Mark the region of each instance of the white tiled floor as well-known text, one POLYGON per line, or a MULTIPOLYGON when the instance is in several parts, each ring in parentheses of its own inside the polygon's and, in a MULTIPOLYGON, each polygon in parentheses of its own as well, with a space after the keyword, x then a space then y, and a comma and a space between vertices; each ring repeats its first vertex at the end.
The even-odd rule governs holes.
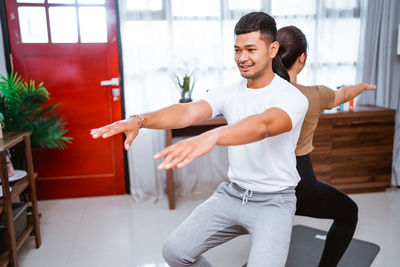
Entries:
MULTIPOLYGON (((191 211, 196 206, 205 199, 177 199, 177 209, 172 211, 168 210, 167 201, 163 200, 155 204, 147 202, 139 203, 133 202, 129 195, 119 196, 42 201, 39 202, 39 210, 42 214, 41 226, 42 236, 42 245, 39 250, 34 248, 34 238, 30 238, 19 253, 20 267, 129 267, 166 267, 161 255, 162 244, 168 236, 191 211)), ((356 238, 376 243, 380 246, 381 250, 372 265, 374 267, 392 267, 399 266, 398 255, 400 251, 400 190, 382 193, 358 194, 350 196, 359 204, 359 223, 355 234, 356 238)), ((206 253, 206 256, 214 266, 223 267, 239 266, 246 261, 249 245, 248 236, 242 236, 212 250, 206 253)), ((295 217, 295 224, 301 224, 325 230, 329 228, 331 222, 327 220, 320 220, 303 217, 295 217)))

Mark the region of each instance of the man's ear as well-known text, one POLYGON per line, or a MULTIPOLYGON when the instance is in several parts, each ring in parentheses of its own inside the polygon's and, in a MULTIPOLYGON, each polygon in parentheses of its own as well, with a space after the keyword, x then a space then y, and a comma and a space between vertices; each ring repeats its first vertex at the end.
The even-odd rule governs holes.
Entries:
POLYGON ((273 58, 275 57, 279 50, 279 43, 276 41, 275 41, 271 43, 269 47, 269 49, 270 57, 273 58))

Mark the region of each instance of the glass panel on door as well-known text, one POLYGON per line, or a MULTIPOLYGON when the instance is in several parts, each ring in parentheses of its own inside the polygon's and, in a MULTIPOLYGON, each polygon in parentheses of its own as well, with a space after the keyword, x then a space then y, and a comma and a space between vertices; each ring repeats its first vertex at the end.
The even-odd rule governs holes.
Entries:
POLYGON ((76 15, 76 7, 49 7, 49 15, 51 35, 51 41, 54 43, 78 43, 78 35, 76 15))
POLYGON ((17 3, 44 3, 44 0, 17 0, 17 3))
POLYGON ((55 4, 74 4, 75 2, 75 0, 48 0, 48 3, 55 4))
POLYGON ((105 7, 79 7, 79 19, 81 39, 81 43, 107 43, 107 28, 106 15, 106 11, 105 7))
POLYGON ((22 43, 48 43, 48 37, 45 8, 41 7, 22 6, 18 8, 18 13, 21 36, 22 43))

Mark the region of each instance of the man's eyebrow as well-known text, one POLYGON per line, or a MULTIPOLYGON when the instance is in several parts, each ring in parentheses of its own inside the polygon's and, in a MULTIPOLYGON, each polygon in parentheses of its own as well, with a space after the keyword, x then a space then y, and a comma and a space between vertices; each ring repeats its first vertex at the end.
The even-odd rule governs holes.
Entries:
MULTIPOLYGON (((255 47, 257 46, 254 44, 248 44, 244 46, 244 48, 255 47)), ((241 48, 239 46, 235 45, 233 46, 236 48, 241 48)))

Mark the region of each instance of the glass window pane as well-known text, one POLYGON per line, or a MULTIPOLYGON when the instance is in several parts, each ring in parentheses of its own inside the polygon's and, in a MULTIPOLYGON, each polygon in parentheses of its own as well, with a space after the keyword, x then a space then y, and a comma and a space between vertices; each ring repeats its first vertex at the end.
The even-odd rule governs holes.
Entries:
POLYGON ((105 2, 105 0, 78 0, 78 3, 81 4, 104 4, 105 2))
POLYGON ((221 12, 220 11, 220 1, 210 0, 201 0, 203 1, 195 0, 172 0, 172 15, 175 16, 215 16, 219 17, 221 12))
POLYGON ((126 2, 127 8, 127 10, 144 11, 153 11, 162 10, 162 1, 160 0, 137 0, 133 1, 128 1, 126 2))
MULTIPOLYGON (((218 21, 210 20, 209 21, 205 20, 185 21, 180 20, 173 22, 174 34, 173 42, 174 55, 185 60, 189 60, 191 58, 198 58, 199 60, 198 64, 200 68, 206 68, 215 66, 219 64, 219 57, 215 57, 215 51, 220 51, 221 33, 218 21)), ((233 39, 233 32, 232 37, 233 39)))
POLYGON ((344 65, 340 66, 332 65, 326 65, 328 66, 323 66, 314 71, 318 73, 316 81, 317 80, 315 84, 323 84, 333 89, 337 89, 335 88, 342 85, 351 85, 355 83, 356 73, 356 67, 352 65, 344 65))
POLYGON ((46 18, 45 7, 18 7, 18 13, 21 35, 21 39, 23 43, 47 43, 48 41, 47 27, 46 18))
POLYGON ((261 1, 259 0, 245 0, 247 1, 239 0, 229 0, 229 9, 234 10, 257 10, 261 9, 261 1))
POLYGON ((315 14, 315 0, 310 0, 306 1, 302 0, 272 0, 271 3, 271 14, 274 16, 300 15, 311 15, 315 14))
POLYGON ((360 23, 359 19, 351 18, 343 18, 341 19, 326 19, 321 22, 320 27, 321 25, 320 31, 325 33, 329 32, 331 34, 318 35, 317 41, 319 46, 317 58, 322 62, 334 63, 339 62, 352 63, 357 61, 358 54, 359 36, 360 23))
POLYGON ((170 48, 169 46, 170 42, 169 25, 167 21, 127 21, 122 28, 123 45, 122 50, 125 58, 133 58, 138 60, 128 60, 124 66, 126 73, 138 75, 142 75, 144 73, 152 72, 160 68, 168 68, 170 48), (149 55, 156 60, 146 60, 149 55), (142 40, 139 42, 136 40, 142 40))
POLYGON ((76 15, 76 11, 75 7, 49 7, 49 15, 51 35, 51 41, 54 43, 78 43, 78 36, 76 15))
POLYGON ((234 60, 234 44, 235 40, 234 35, 234 28, 237 22, 236 20, 226 20, 223 25, 223 47, 222 51, 223 55, 223 63, 225 67, 229 67, 235 69, 236 71, 236 64, 234 60))
POLYGON ((75 0, 48 0, 48 3, 61 4, 74 4, 75 2, 75 0))
POLYGON ((17 3, 44 3, 44 0, 17 0, 17 3))
POLYGON ((341 9, 352 9, 357 7, 357 0, 325 0, 325 6, 326 8, 341 9))
POLYGON ((107 42, 107 30, 106 15, 106 11, 105 7, 79 7, 79 19, 80 27, 81 43, 103 43, 107 42))

